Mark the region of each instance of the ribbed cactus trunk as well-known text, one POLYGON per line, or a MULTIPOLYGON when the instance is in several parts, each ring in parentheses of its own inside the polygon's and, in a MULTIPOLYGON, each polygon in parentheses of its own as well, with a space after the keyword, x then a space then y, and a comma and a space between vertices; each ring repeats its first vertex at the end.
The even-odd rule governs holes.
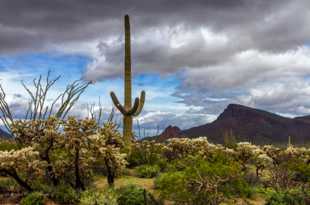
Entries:
POLYGON ((124 106, 120 103, 114 92, 111 92, 111 97, 114 104, 117 108, 123 115, 123 134, 124 140, 127 145, 130 145, 133 138, 133 117, 138 116, 141 112, 144 105, 145 99, 145 92, 143 91, 141 92, 140 97, 136 97, 132 106, 132 98, 131 94, 132 89, 131 80, 131 55, 130 26, 129 17, 127 14, 124 18, 125 22, 124 24, 125 30, 125 52, 124 75, 124 106))
MULTIPOLYGON (((131 99, 132 90, 131 85, 131 46, 130 31, 130 27, 129 16, 125 15, 124 19, 125 33, 125 52, 124 77, 124 82, 125 86, 124 93, 124 102, 125 108, 126 110, 130 110, 132 106, 131 99)), ((132 115, 125 115, 123 119, 123 126, 124 126, 123 130, 123 134, 125 142, 130 142, 132 138, 132 132, 133 120, 132 115)))

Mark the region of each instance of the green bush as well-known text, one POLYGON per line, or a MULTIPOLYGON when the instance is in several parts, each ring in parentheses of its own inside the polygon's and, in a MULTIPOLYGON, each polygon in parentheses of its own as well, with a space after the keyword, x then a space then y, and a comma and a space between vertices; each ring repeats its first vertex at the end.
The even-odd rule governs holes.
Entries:
POLYGON ((132 149, 130 153, 127 157, 128 167, 133 167, 148 164, 152 164, 164 165, 165 163, 162 156, 163 156, 163 149, 162 151, 163 145, 159 144, 152 141, 142 141, 134 144, 132 149))
POLYGON ((157 165, 142 165, 140 166, 135 169, 138 176, 144 178, 151 178, 157 176, 160 171, 160 167, 157 165))
POLYGON ((65 185, 59 185, 57 186, 52 188, 48 191, 49 193, 50 198, 61 204, 74 204, 78 202, 79 200, 79 195, 71 186, 65 185))
POLYGON ((6 140, 0 139, 0 151, 9 150, 17 149, 18 147, 16 143, 14 142, 16 141, 10 140, 6 140))
POLYGON ((176 170, 161 174, 155 181, 155 186, 160 192, 162 198, 174 201, 180 203, 197 204, 195 205, 206 204, 218 204, 226 198, 224 197, 249 195, 250 192, 249 187, 245 180, 241 180, 240 167, 235 163, 228 160, 218 160, 210 162, 198 156, 191 156, 180 160, 178 164, 182 164, 182 167, 181 171, 174 171, 176 170))
POLYGON ((30 193, 25 197, 21 200, 20 204, 23 205, 44 205, 45 199, 45 197, 43 193, 39 192, 33 192, 31 193, 30 193))
POLYGON ((248 184, 244 178, 240 177, 231 180, 226 183, 224 183, 220 190, 223 192, 224 196, 228 197, 232 196, 247 197, 247 198, 252 196, 254 194, 254 190, 253 187, 248 184))
POLYGON ((16 181, 10 178, 4 178, 0 179, 0 193, 5 193, 14 192, 18 190, 19 189, 20 189, 19 185, 16 182, 16 181))
POLYGON ((276 191, 272 189, 266 189, 264 192, 267 197, 267 200, 266 205, 306 205, 310 203, 310 197, 309 193, 303 192, 302 190, 298 189, 294 189, 283 191, 276 191))
POLYGON ((118 205, 117 202, 117 196, 116 192, 112 189, 107 189, 109 190, 104 190, 104 192, 100 192, 91 190, 89 190, 82 192, 80 199, 80 205, 96 205, 100 204, 109 205, 118 205))
POLYGON ((294 176, 294 180, 296 181, 303 182, 307 183, 308 181, 310 184, 310 164, 307 163, 299 159, 294 159, 296 160, 290 160, 292 161, 288 163, 288 168, 292 173, 293 171, 294 176))
POLYGON ((178 201, 184 201, 188 200, 191 195, 187 190, 186 185, 186 175, 184 171, 179 171, 175 172, 161 173, 155 180, 155 188, 159 190, 162 198, 172 200, 177 202, 178 201))
POLYGON ((118 205, 144 205, 146 204, 151 205, 155 205, 159 204, 154 198, 151 194, 144 189, 140 187, 133 185, 128 185, 130 186, 121 187, 121 188, 117 190, 119 195, 117 202, 118 202, 118 205))

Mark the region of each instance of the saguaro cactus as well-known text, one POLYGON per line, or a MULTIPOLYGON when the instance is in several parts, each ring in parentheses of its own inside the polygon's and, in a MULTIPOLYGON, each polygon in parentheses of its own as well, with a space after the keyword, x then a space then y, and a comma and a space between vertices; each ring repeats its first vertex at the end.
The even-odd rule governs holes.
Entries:
POLYGON ((133 121, 133 117, 138 115, 141 113, 145 100, 145 91, 141 91, 140 98, 136 97, 134 103, 132 107, 131 86, 131 52, 130 31, 130 27, 129 16, 125 15, 124 19, 125 33, 125 53, 124 76, 124 83, 125 87, 124 92, 124 106, 121 105, 119 101, 114 92, 111 92, 111 97, 114 104, 121 113, 122 113, 123 117, 123 135, 125 143, 128 144, 132 141, 133 138, 132 133, 133 121))

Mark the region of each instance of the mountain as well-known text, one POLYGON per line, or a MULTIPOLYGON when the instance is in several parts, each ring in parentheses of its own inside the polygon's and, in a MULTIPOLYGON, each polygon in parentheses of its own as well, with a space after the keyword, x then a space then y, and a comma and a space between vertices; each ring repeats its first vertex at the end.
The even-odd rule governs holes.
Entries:
POLYGON ((156 141, 161 142, 162 142, 170 138, 174 138, 179 137, 182 135, 182 131, 179 127, 175 126, 171 126, 171 125, 167 127, 156 139, 156 141))
POLYGON ((301 121, 310 123, 310 115, 305 116, 293 118, 296 120, 300 120, 301 121))
POLYGON ((9 139, 13 137, 7 132, 0 128, 0 139, 9 139))
MULTIPOLYGON (((258 144, 286 144, 288 141, 288 137, 291 136, 292 144, 301 144, 310 143, 310 116, 291 118, 284 117, 273 113, 258 109, 256 109, 237 104, 229 104, 226 108, 215 121, 199 126, 183 130, 176 136, 179 137, 183 136, 190 137, 207 136, 210 141, 216 143, 224 143, 224 135, 234 135, 237 141, 249 141, 258 144)), ((156 138, 160 140, 170 138, 165 131, 161 135, 156 138)))

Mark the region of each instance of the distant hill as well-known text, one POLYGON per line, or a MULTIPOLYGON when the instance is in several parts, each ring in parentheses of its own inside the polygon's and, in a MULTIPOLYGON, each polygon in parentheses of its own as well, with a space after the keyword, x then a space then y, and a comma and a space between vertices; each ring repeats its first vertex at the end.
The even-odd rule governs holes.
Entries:
POLYGON ((1 138, 4 139, 9 139, 13 137, 7 132, 0 128, 0 140, 1 138))
MULTIPOLYGON (((203 125, 180 131, 172 137, 190 137, 207 136, 210 141, 216 143, 223 143, 225 134, 229 133, 232 134, 236 137, 237 141, 249 141, 258 144, 286 144, 288 141, 288 137, 291 136, 292 142, 294 144, 303 144, 310 143, 310 116, 291 118, 284 117, 273 113, 237 104, 229 104, 226 108, 215 121, 203 125)), ((170 138, 168 130, 172 130, 169 126, 162 134, 154 138, 160 141, 170 138)))
POLYGON ((171 126, 171 125, 167 127, 157 138, 155 136, 156 141, 161 142, 162 142, 170 138, 174 138, 179 137, 182 135, 182 131, 179 127, 175 126, 171 126))

